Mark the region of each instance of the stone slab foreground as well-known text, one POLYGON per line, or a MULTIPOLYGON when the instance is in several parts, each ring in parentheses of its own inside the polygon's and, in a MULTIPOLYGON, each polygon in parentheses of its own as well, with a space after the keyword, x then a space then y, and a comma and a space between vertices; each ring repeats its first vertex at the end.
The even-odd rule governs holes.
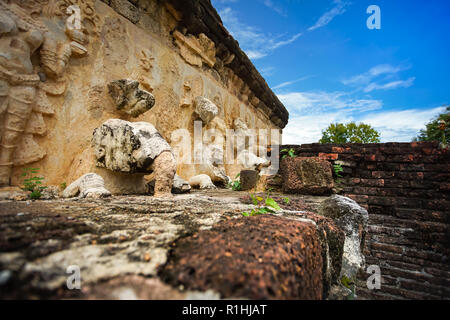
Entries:
POLYGON ((208 298, 313 299, 327 298, 331 287, 335 284, 340 272, 345 233, 330 219, 314 214, 326 197, 291 195, 289 205, 281 202, 281 194, 273 196, 283 208, 278 214, 248 218, 241 215, 254 207, 245 200, 244 193, 222 190, 214 190, 176 196, 171 200, 143 196, 133 197, 112 197, 108 199, 79 199, 43 201, 0 201, 0 299, 28 298, 59 298, 120 299, 124 298, 155 299, 182 299, 192 297, 208 298), (79 267, 82 281, 80 290, 67 290, 67 268, 74 265, 79 267))
POLYGON ((202 291, 210 289, 218 289, 224 298, 239 297, 246 297, 252 299, 322 299, 322 254, 318 236, 315 226, 310 223, 286 219, 274 216, 257 216, 246 219, 235 219, 221 223, 211 230, 199 232, 192 237, 182 239, 176 243, 169 262, 165 268, 163 274, 164 279, 176 286, 182 285, 187 288, 202 291))

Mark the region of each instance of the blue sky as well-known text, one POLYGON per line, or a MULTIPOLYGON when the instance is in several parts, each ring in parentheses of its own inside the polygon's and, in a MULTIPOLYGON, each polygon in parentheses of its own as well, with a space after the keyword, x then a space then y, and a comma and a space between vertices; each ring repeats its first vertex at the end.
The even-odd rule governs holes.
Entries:
POLYGON ((382 142, 410 141, 425 124, 444 109, 442 105, 450 103, 450 1, 444 0, 385 0, 212 0, 225 25, 290 112, 289 123, 283 133, 283 143, 304 143, 317 142, 321 136, 321 130, 333 122, 346 122, 353 121, 369 123, 381 132, 382 142), (370 15, 365 12, 370 5, 378 5, 381 10, 381 30, 368 30, 366 23, 370 15))

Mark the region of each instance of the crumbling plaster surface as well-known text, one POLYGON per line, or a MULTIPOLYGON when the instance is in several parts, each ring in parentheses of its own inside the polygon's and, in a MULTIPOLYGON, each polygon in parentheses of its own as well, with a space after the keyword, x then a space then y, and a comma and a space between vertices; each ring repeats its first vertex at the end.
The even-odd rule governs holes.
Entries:
MULTIPOLYGON (((63 76, 67 79, 65 92, 58 96, 50 96, 49 100, 55 111, 54 115, 45 119, 47 130, 46 135, 34 137, 36 141, 48 154, 40 161, 15 167, 12 176, 12 185, 20 185, 22 168, 32 166, 40 169, 40 175, 45 176, 45 185, 58 185, 64 182, 69 184, 82 175, 93 171, 89 164, 80 164, 80 159, 85 160, 90 154, 89 148, 93 130, 110 118, 120 118, 124 120, 151 122, 173 148, 172 132, 178 129, 187 128, 193 137, 193 124, 194 104, 186 107, 180 106, 186 93, 185 81, 191 81, 195 96, 204 96, 217 104, 219 108, 218 119, 221 119, 227 128, 232 128, 234 119, 240 118, 251 128, 270 129, 277 128, 266 116, 247 101, 238 99, 237 93, 243 84, 230 73, 229 77, 224 77, 211 68, 192 66, 182 58, 170 32, 176 25, 176 19, 162 6, 157 6, 151 1, 148 15, 136 25, 116 12, 106 4, 98 0, 89 2, 94 10, 95 18, 88 28, 87 56, 70 60, 63 76), (143 89, 150 91, 154 96, 156 101, 155 106, 149 111, 135 119, 117 111, 106 87, 111 80, 130 78, 139 81, 143 89)), ((55 37, 63 38, 62 17, 46 17, 39 18, 47 25, 51 26, 51 30, 55 37)), ((179 164, 177 172, 184 180, 201 173, 198 166, 179 164)), ((228 171, 238 172, 237 166, 227 166, 228 171)), ((192 140, 183 142, 192 145, 192 140)), ((205 131, 210 126, 204 126, 205 131)))

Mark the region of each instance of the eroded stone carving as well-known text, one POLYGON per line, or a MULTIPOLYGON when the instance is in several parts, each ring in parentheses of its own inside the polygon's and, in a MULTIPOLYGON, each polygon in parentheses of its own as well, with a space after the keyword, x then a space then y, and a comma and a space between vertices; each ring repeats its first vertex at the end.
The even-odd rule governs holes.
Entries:
MULTIPOLYGON (((40 4, 40 8, 46 16, 51 17, 55 15, 61 17, 66 18, 70 16, 74 12, 67 9, 74 5, 80 7, 81 23, 83 27, 82 31, 88 34, 98 34, 101 21, 99 15, 96 13, 95 8, 94 0, 38 0, 41 1, 46 1, 50 3, 46 6, 40 4)), ((39 2, 37 1, 29 0, 32 2, 39 2)))
POLYGON ((110 95, 113 99, 117 109, 125 113, 130 115, 135 118, 146 112, 152 108, 155 104, 155 99, 152 94, 146 91, 139 89, 139 82, 135 80, 127 79, 122 79, 113 81, 108 84, 108 90, 110 95))
POLYGON ((194 103, 195 107, 195 111, 203 122, 204 126, 208 124, 217 116, 219 111, 217 106, 212 102, 206 98, 204 97, 199 96, 195 98, 194 103))
POLYGON ((71 198, 75 197, 84 198, 102 198, 111 196, 111 193, 105 188, 105 184, 103 178, 95 173, 89 173, 84 175, 72 183, 63 191, 62 196, 65 198, 71 198))
POLYGON ((342 265, 341 276, 344 275, 350 279, 356 279, 357 273, 365 267, 364 246, 365 238, 368 226, 368 219, 369 219, 367 210, 358 205, 354 200, 343 196, 333 195, 322 203, 319 209, 320 214, 333 219, 336 223, 345 233, 344 252, 342 258, 342 265))
POLYGON ((202 76, 189 76, 184 79, 183 88, 183 95, 180 104, 181 107, 189 107, 193 106, 195 97, 200 96, 203 94, 203 81, 201 77, 202 76))
POLYGON ((190 183, 191 187, 201 189, 216 189, 216 187, 209 176, 205 174, 201 174, 190 178, 189 181, 189 185, 190 183))
POLYGON ((202 162, 198 167, 198 172, 209 176, 212 181, 224 185, 228 184, 231 179, 227 176, 224 164, 224 150, 226 131, 226 125, 222 119, 216 117, 211 121, 207 127, 208 130, 204 133, 202 148, 202 162))
POLYGON ((176 169, 176 162, 171 147, 162 137, 152 124, 143 122, 133 123, 117 119, 110 119, 94 131, 92 142, 97 166, 116 172, 133 174, 134 173, 148 174, 153 173, 156 181, 155 186, 155 196, 166 196, 170 194, 176 169))
POLYGON ((235 119, 233 123, 235 131, 237 138, 236 148, 237 154, 237 163, 242 166, 243 169, 248 170, 256 170, 260 172, 264 168, 268 168, 271 164, 270 160, 260 157, 258 157, 255 153, 248 149, 247 143, 247 139, 252 138, 256 140, 255 133, 248 129, 248 127, 243 121, 239 119, 235 119))
POLYGON ((176 43, 180 49, 181 56, 185 59, 185 61, 192 65, 200 67, 205 63, 210 67, 214 66, 216 62, 215 53, 216 55, 215 43, 202 33, 197 38, 191 35, 187 36, 183 35, 180 31, 175 31, 173 34, 176 43))
POLYGON ((152 72, 153 66, 155 59, 150 51, 144 49, 139 52, 140 68, 136 69, 135 73, 133 73, 133 77, 136 76, 136 78, 145 90, 150 91, 148 92, 153 92, 154 89, 152 85, 153 80, 153 76, 152 72))
MULTIPOLYGON (((64 71, 73 52, 71 42, 76 43, 81 49, 82 45, 75 40, 81 41, 84 37, 80 36, 61 40, 53 36, 41 21, 31 16, 29 12, 14 3, 6 3, 2 1, 0 7, 0 121, 2 121, 0 145, 0 186, 9 185, 13 165, 22 165, 42 159, 46 154, 33 140, 33 135, 45 135, 46 129, 42 114, 50 115, 54 112, 46 99, 47 88, 51 92, 52 82, 58 82, 64 71), (40 66, 32 62, 32 55, 39 50, 40 66), (49 84, 41 85, 48 80, 49 84), (43 71, 38 71, 41 66, 43 71)), ((31 5, 26 0, 24 5, 31 5)))
POLYGON ((253 153, 248 150, 244 150, 238 154, 237 159, 237 163, 241 165, 246 170, 255 170, 259 172, 264 168, 268 168, 271 164, 270 160, 265 159, 257 156, 253 153))

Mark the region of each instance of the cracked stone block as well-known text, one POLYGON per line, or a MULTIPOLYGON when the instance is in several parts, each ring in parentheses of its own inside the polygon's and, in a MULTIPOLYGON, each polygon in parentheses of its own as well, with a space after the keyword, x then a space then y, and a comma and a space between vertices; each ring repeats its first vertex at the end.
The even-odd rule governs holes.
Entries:
POLYGON ((321 160, 317 158, 310 158, 299 157, 295 158, 286 158, 281 161, 280 171, 282 176, 282 188, 283 192, 297 194, 320 195, 324 195, 331 194, 334 187, 334 183, 331 163, 325 160, 321 160))

